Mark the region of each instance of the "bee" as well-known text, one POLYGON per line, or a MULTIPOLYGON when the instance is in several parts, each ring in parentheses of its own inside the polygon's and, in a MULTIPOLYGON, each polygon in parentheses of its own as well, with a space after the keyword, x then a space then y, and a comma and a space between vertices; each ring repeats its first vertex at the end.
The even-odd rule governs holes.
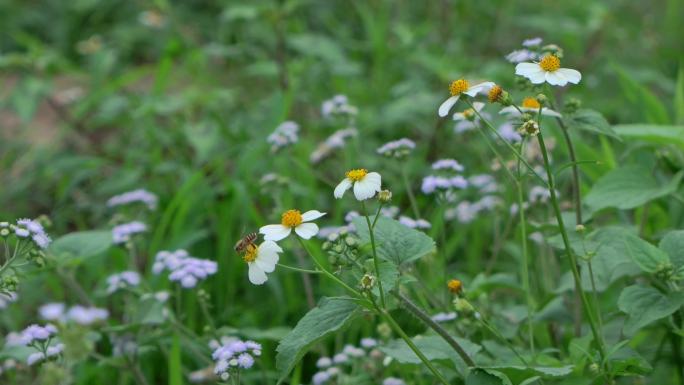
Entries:
POLYGON ((252 232, 247 234, 235 244, 234 248, 237 253, 239 254, 245 251, 249 245, 253 244, 256 240, 258 236, 256 232, 252 232))

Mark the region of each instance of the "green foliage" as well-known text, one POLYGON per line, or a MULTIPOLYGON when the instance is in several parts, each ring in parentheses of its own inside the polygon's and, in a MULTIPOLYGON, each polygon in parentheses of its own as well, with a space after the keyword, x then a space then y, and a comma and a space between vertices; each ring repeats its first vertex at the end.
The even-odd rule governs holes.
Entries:
MULTIPOLYGON (((393 263, 398 266, 413 262, 435 251, 435 245, 434 241, 424 233, 417 230, 408 228, 397 221, 386 217, 379 217, 374 229, 375 240, 379 257, 393 263)), ((354 218, 354 224, 363 243, 370 243, 370 237, 365 217, 354 218)))
POLYGON ((564 117, 564 120, 567 126, 571 129, 577 129, 599 134, 606 135, 615 139, 620 140, 619 136, 613 129, 609 123, 601 113, 597 111, 589 109, 580 109, 564 117))
POLYGON ((621 293, 617 303, 620 310, 628 315, 623 330, 625 334, 630 336, 635 334, 640 329, 658 320, 668 316, 679 309, 684 303, 684 297, 677 293, 672 293, 667 295, 660 292, 656 288, 635 285, 625 288, 621 293))
POLYGON ((86 231, 71 233, 63 236, 55 240, 49 247, 49 252, 57 258, 57 262, 61 264, 73 263, 77 263, 87 258, 99 255, 105 252, 112 244, 112 232, 108 230, 96 230, 92 231, 86 231))

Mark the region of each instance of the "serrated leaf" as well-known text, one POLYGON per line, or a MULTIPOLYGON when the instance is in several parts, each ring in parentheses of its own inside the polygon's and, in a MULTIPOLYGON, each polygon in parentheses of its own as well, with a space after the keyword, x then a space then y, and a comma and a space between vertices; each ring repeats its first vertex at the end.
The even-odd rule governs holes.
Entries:
POLYGON ((331 334, 343 328, 359 314, 359 307, 351 298, 323 298, 317 307, 308 312, 297 324, 291 332, 281 340, 277 348, 276 366, 279 372, 280 382, 286 376, 303 356, 311 345, 331 334))
POLYGON ((655 199, 668 195, 676 191, 683 175, 682 171, 678 173, 667 183, 658 182, 647 168, 639 165, 629 165, 612 170, 599 179, 585 198, 585 203, 595 211, 605 208, 612 207, 625 210, 635 208, 655 199))
MULTIPOLYGON (((430 253, 434 252, 435 248, 435 244, 434 240, 424 233, 408 227, 390 218, 384 217, 379 217, 374 229, 374 233, 378 256, 383 259, 392 262, 397 266, 414 261, 430 253)), ((358 217, 352 221, 363 243, 370 243, 370 237, 365 217, 358 217)))
POLYGON ((684 266, 684 230, 676 230, 667 233, 661 240, 658 247, 667 254, 675 268, 680 268, 684 266))
POLYGON ((564 118, 565 124, 571 129, 578 129, 595 133, 606 135, 621 141, 620 136, 615 132, 609 123, 600 112, 589 109, 580 109, 573 113, 568 115, 564 118))
POLYGON ((636 236, 626 236, 623 240, 627 252, 631 258, 644 272, 651 273, 655 273, 663 269, 667 265, 671 263, 667 254, 653 245, 636 236))
POLYGON ((87 231, 70 233, 59 238, 49 245, 48 252, 58 258, 60 262, 73 259, 83 259, 95 256, 100 254, 107 250, 112 244, 112 233, 108 230, 96 230, 92 231, 87 231))
MULTIPOLYGON (((430 335, 432 336, 417 336, 411 339, 414 343, 429 361, 451 361, 458 365, 464 363, 458 355, 448 343, 438 336, 430 335)), ((406 343, 406 342, 400 339, 396 339, 379 348, 385 354, 395 359, 398 363, 413 364, 423 364, 420 359, 406 343)), ((464 339, 454 337, 468 355, 472 358, 481 350, 481 346, 464 339)))
POLYGON ((627 335, 633 335, 640 329, 655 321, 668 316, 677 310, 684 302, 684 297, 680 294, 674 293, 666 295, 651 287, 646 287, 635 285, 625 288, 622 292, 618 300, 618 306, 619 310, 627 314, 628 318, 623 327, 623 332, 627 335))

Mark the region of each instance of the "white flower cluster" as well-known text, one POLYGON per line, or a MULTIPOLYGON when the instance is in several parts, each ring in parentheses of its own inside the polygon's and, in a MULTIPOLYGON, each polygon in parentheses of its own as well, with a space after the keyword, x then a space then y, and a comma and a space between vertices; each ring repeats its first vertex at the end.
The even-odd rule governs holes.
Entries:
POLYGON ((61 323, 72 322, 77 324, 86 326, 107 320, 109 312, 105 309, 94 307, 89 307, 78 305, 73 306, 67 309, 65 303, 49 303, 39 307, 39 313, 42 318, 48 321, 61 322, 61 323))
POLYGON ((113 243, 118 244, 124 243, 130 240, 132 235, 143 232, 147 231, 147 225, 139 221, 134 221, 115 226, 112 230, 113 243))
POLYGON ((398 220, 400 223, 410 228, 415 229, 427 229, 431 228, 431 223, 426 220, 421 218, 419 219, 415 219, 405 216, 400 216, 398 220))
POLYGON ((384 144, 376 150, 378 154, 385 156, 390 157, 400 158, 406 156, 411 153, 416 146, 415 142, 407 138, 401 138, 401 139, 393 141, 388 142, 384 144))
POLYGON ((317 360, 316 365, 319 370, 312 377, 311 381, 312 385, 321 385, 334 382, 337 377, 343 375, 343 371, 347 365, 351 365, 355 362, 362 361, 365 363, 370 359, 382 359, 382 353, 375 348, 379 345, 378 341, 372 338, 363 338, 360 342, 360 348, 349 344, 345 345, 342 351, 330 357, 322 357, 317 360))
POLYGON ((506 55, 506 59, 511 63, 517 63, 533 61, 539 60, 541 58, 541 54, 531 49, 531 48, 535 48, 540 46, 542 42, 542 38, 537 37, 533 38, 524 40, 522 44, 523 48, 514 51, 506 55))
POLYGON ((261 355, 262 345, 253 341, 244 341, 237 339, 231 339, 223 338, 220 347, 217 341, 210 342, 210 347, 215 349, 212 354, 212 357, 215 362, 214 373, 225 382, 230 378, 231 372, 235 372, 241 369, 249 369, 255 364, 255 358, 261 355))
POLYGON ((20 238, 30 238, 35 244, 37 246, 42 249, 46 249, 51 242, 51 238, 47 234, 44 228, 37 220, 25 219, 19 219, 14 227, 6 222, 0 223, 0 228, 4 228, 13 227, 15 235, 20 238))
POLYGON ((154 264, 152 269, 154 274, 159 274, 166 270, 170 271, 169 280, 179 282, 183 288, 194 288, 198 282, 217 272, 218 267, 216 262, 211 260, 201 259, 190 256, 187 251, 181 249, 174 251, 161 251, 156 255, 154 264))
POLYGON ((122 194, 111 197, 107 202, 107 207, 114 207, 139 202, 144 204, 151 210, 156 209, 158 202, 158 197, 154 194, 144 189, 137 189, 132 191, 126 192, 122 194))
POLYGON ((440 191, 449 191, 455 189, 464 189, 468 187, 468 182, 463 176, 454 174, 464 170, 464 167, 460 163, 453 159, 442 159, 432 163, 432 169, 441 173, 437 175, 429 175, 423 178, 421 190, 424 194, 431 194, 440 191))
POLYGON ((139 286, 141 279, 140 274, 134 271, 125 271, 120 273, 114 274, 107 278, 107 293, 111 294, 121 289, 139 286))
POLYGON ((299 139, 298 134, 299 130, 299 126, 296 122, 290 121, 286 121, 277 126, 276 129, 267 137, 267 141, 271 146, 271 150, 275 152, 282 148, 289 146, 298 142, 299 139))
POLYGON ((337 149, 345 147, 347 140, 358 135, 358 129, 349 126, 348 128, 337 130, 324 141, 318 145, 316 149, 310 154, 310 162, 315 164, 318 163, 329 156, 337 149))
POLYGON ((335 115, 343 115, 354 116, 358 114, 358 109, 354 106, 350 105, 347 96, 338 94, 334 96, 330 99, 326 100, 322 103, 321 110, 322 117, 329 118, 335 115))

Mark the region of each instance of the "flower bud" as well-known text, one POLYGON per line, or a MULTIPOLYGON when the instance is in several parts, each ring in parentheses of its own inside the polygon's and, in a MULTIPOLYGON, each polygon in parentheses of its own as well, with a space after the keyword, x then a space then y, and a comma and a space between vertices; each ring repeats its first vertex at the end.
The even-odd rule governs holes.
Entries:
POLYGON ((4 228, 1 230, 0 231, 0 236, 5 237, 7 237, 10 233, 10 231, 8 229, 4 228))
POLYGON ((453 302, 455 309, 458 313, 469 314, 473 313, 474 309, 470 303, 466 299, 462 298, 458 298, 453 301, 453 302))
POLYGON ((580 233, 584 233, 586 230, 585 226, 582 224, 577 224, 575 228, 576 232, 580 233))
POLYGON ((384 323, 380 323, 377 327, 377 331, 380 336, 385 339, 389 339, 392 335, 392 330, 390 326, 387 323, 383 322, 384 323))
POLYGON ((380 191, 377 196, 379 201, 383 203, 387 203, 391 201, 392 197, 392 192, 389 190, 385 189, 385 190, 380 191))
POLYGON ((360 283, 360 288, 363 290, 370 290, 375 285, 376 279, 375 277, 369 274, 366 274, 361 278, 360 283))
POLYGON ((463 288, 462 282, 456 279, 452 279, 448 281, 447 286, 450 292, 454 294, 460 294, 463 288))
POLYGON ((345 243, 348 247, 352 248, 357 246, 358 244, 358 242, 356 238, 351 236, 347 236, 349 237, 345 237, 345 243))
POLYGON ((541 106, 545 106, 548 102, 548 98, 545 94, 541 93, 536 96, 536 100, 538 101, 541 106))
POLYGON ((521 133, 531 136, 535 136, 539 134, 539 126, 537 122, 531 119, 526 121, 525 121, 520 128, 521 133))

